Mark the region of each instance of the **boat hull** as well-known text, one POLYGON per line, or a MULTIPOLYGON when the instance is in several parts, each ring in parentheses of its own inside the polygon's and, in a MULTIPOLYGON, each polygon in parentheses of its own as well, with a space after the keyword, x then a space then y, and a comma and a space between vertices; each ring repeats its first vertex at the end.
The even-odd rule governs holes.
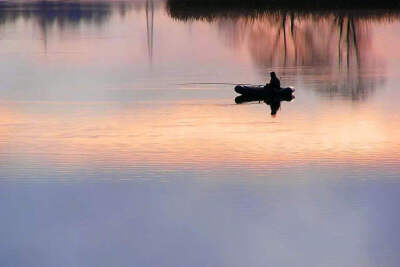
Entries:
POLYGON ((287 98, 292 97, 292 95, 294 91, 295 90, 289 87, 285 88, 280 88, 280 90, 274 90, 265 86, 253 86, 237 85, 234 89, 236 93, 246 96, 250 97, 265 98, 279 97, 280 98, 287 98))

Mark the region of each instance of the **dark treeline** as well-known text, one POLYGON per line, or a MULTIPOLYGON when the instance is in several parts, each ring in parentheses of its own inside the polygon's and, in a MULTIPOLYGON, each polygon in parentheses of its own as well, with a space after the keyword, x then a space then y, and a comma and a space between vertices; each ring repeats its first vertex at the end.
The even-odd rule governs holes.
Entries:
POLYGON ((365 8, 384 7, 388 8, 395 7, 399 7, 400 5, 399 0, 334 0, 336 1, 330 0, 245 0, 247 1, 239 0, 170 0, 174 2, 187 3, 193 3, 197 5, 210 5, 230 6, 228 5, 237 6, 246 6, 250 7, 269 6, 280 6, 284 5, 289 7, 290 6, 304 7, 325 8, 365 8))
POLYGON ((248 0, 244 1, 240 0, 167 0, 167 8, 171 17, 182 20, 198 19, 205 20, 212 20, 217 18, 254 17, 267 14, 293 13, 297 16, 321 16, 332 15, 374 19, 386 19, 400 15, 400 1, 388 0, 292 0, 248 0))

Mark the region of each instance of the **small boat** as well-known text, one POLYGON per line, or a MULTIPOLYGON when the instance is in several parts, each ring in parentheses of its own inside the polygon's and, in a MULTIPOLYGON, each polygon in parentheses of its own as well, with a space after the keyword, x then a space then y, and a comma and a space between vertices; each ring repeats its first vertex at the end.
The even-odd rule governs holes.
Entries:
POLYGON ((281 88, 278 90, 273 90, 272 88, 265 86, 254 86, 240 85, 236 85, 234 89, 237 93, 245 96, 263 98, 279 97, 280 98, 284 97, 285 98, 291 97, 294 91, 295 91, 293 88, 289 87, 285 88, 281 88))

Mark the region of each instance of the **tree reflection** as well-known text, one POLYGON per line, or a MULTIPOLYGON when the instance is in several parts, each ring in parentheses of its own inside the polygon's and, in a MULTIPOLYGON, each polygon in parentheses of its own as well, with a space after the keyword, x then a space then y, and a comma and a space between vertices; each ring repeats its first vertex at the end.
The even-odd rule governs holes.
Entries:
POLYGON ((361 20, 350 16, 331 16, 323 18, 317 17, 297 17, 292 13, 283 13, 279 16, 268 16, 254 20, 250 23, 244 22, 249 25, 248 32, 248 41, 249 51, 255 63, 265 69, 277 66, 285 68, 304 66, 311 66, 316 70, 313 74, 321 77, 317 87, 318 92, 332 97, 337 95, 349 97, 353 100, 359 100, 364 99, 375 90, 376 84, 380 82, 373 73, 368 72, 375 72, 373 64, 375 60, 374 55, 370 53, 370 43, 368 21, 361 20))
POLYGON ((69 26, 75 26, 82 22, 100 24, 107 20, 111 13, 111 8, 113 7, 110 3, 104 2, 83 2, 61 1, 40 1, 36 2, 0 2, 0 24, 9 23, 21 18, 25 20, 37 20, 42 27, 47 27, 56 23, 61 28, 69 26))
POLYGON ((252 7, 236 9, 232 7, 227 8, 211 6, 203 6, 197 11, 191 7, 179 5, 175 1, 171 0, 168 6, 170 15, 181 20, 189 20, 193 19, 207 21, 216 24, 224 41, 234 48, 246 46, 254 62, 263 73, 272 68, 279 68, 283 76, 289 72, 293 76, 302 77, 306 86, 315 89, 317 93, 330 97, 340 96, 354 100, 362 100, 368 97, 384 81, 377 75, 383 67, 378 65, 379 61, 372 52, 371 46, 370 29, 370 23, 379 20, 391 20, 398 19, 398 10, 364 10, 360 11, 348 10, 333 10, 277 9, 252 7), (311 74, 315 83, 308 83, 311 74))

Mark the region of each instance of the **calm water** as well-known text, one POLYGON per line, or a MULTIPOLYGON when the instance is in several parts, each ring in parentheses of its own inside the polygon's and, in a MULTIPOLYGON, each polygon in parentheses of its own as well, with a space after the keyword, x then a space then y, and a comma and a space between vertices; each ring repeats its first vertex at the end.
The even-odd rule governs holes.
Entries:
POLYGON ((255 17, 241 16, 192 17, 181 10, 168 9, 164 1, 120 2, 38 2, 11 1, 0 4, 0 212, 0 266, 333 266, 400 266, 400 243, 398 205, 400 198, 400 88, 400 16, 382 14, 375 16, 348 14, 297 14, 269 13, 255 17), (296 87, 294 102, 281 102, 281 108, 274 117, 266 104, 254 102, 236 105, 232 83, 264 84, 270 71, 278 72, 282 85, 296 87))

